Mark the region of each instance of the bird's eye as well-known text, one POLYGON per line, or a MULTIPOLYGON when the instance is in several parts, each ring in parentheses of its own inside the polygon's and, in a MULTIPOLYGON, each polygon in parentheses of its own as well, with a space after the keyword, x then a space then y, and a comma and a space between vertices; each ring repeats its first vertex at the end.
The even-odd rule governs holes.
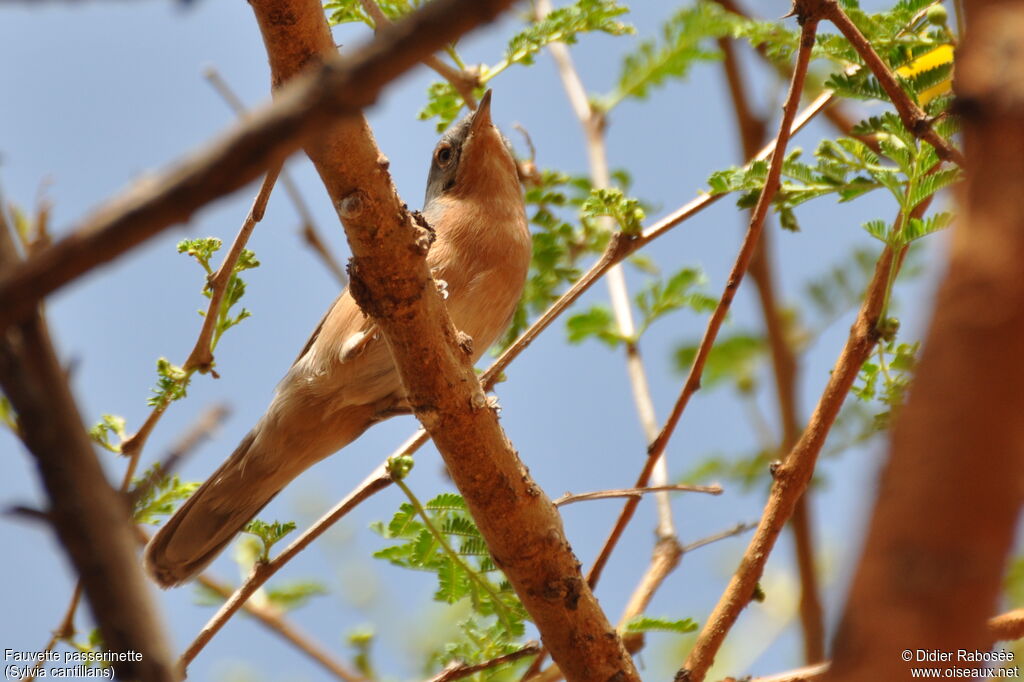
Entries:
POLYGON ((435 159, 439 166, 444 167, 448 165, 453 160, 453 151, 450 145, 443 145, 438 148, 435 154, 435 159))

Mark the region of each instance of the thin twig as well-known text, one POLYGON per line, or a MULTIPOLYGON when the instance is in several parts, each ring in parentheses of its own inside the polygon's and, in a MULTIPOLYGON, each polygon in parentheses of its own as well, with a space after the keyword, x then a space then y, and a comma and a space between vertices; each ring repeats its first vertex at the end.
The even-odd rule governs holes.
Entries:
MULTIPOLYGON (((82 585, 81 580, 76 580, 71 598, 60 623, 54 631, 43 650, 44 654, 53 652, 58 642, 70 640, 75 634, 74 622, 77 610, 80 603, 82 592, 82 585)), ((34 671, 32 674, 24 678, 25 682, 31 682, 37 677, 34 671)), ((33 671, 38 670, 42 663, 38 667, 34 667, 33 671)))
MULTIPOLYGON (((672 573, 686 554, 707 545, 742 534, 756 527, 755 523, 740 523, 729 529, 682 546, 676 538, 659 539, 655 547, 650 564, 632 594, 618 622, 618 630, 624 630, 627 624, 639 616, 645 613, 656 591, 668 575, 672 573)), ((555 682, 562 678, 558 667, 553 665, 541 671, 535 671, 528 676, 522 677, 532 682, 555 682)), ((624 634, 623 639, 628 651, 635 653, 644 647, 644 633, 634 632, 624 634)))
MULTIPOLYGON (((790 451, 800 435, 799 413, 796 402, 797 360, 787 334, 786 325, 778 309, 770 247, 772 234, 766 230, 759 241, 749 268, 750 275, 755 285, 771 353, 773 373, 782 434, 780 451, 784 454, 790 451)), ((811 663, 823 660, 825 655, 825 638, 823 610, 819 594, 808 492, 798 502, 791 523, 801 589, 800 612, 806 662, 811 663)), ((732 38, 721 38, 719 44, 724 56, 723 65, 745 158, 752 155, 765 138, 766 122, 753 113, 732 38)))
MULTIPOLYGON (((476 110, 478 105, 473 91, 475 87, 480 87, 479 75, 450 65, 435 54, 423 58, 423 64, 432 69, 451 84, 463 99, 470 110, 476 110)), ((360 0, 360 4, 374 22, 376 31, 391 26, 391 22, 379 7, 376 0, 360 0)))
MULTIPOLYGON (((674 538, 661 538, 657 544, 650 565, 631 596, 619 621, 618 627, 623 630, 629 622, 646 613, 656 591, 667 577, 673 572, 685 555, 695 550, 722 540, 737 536, 756 527, 756 523, 740 523, 729 529, 698 540, 683 546, 674 538)), ((641 650, 643 643, 643 633, 630 633, 625 636, 624 640, 631 651, 641 650)))
MULTIPOLYGON (((876 153, 880 153, 877 139, 874 135, 854 133, 855 121, 851 114, 836 103, 824 110, 823 116, 843 135, 855 138, 865 143, 876 153)), ((764 44, 754 45, 754 51, 770 66, 776 68, 782 77, 788 80, 791 76, 789 69, 770 57, 764 44)), ((753 16, 743 8, 734 0, 716 0, 723 8, 732 13, 745 18, 750 18, 753 16)), ((718 42, 731 45, 733 41, 722 39, 718 42)))
POLYGON ((639 498, 648 493, 671 492, 697 492, 718 495, 724 491, 719 485, 703 486, 679 484, 677 485, 661 485, 614 490, 607 490, 575 494, 567 493, 553 501, 554 506, 563 506, 579 502, 603 499, 624 498, 639 498))
MULTIPOLYGON (((186 377, 183 381, 188 381, 196 371, 203 373, 212 372, 213 361, 212 344, 213 336, 219 317, 221 305, 236 264, 256 224, 263 218, 268 200, 282 165, 278 162, 268 171, 248 213, 231 246, 218 269, 207 281, 211 293, 209 305, 196 341, 183 367, 186 377)), ((142 451, 150 435, 172 402, 167 399, 163 399, 155 405, 138 431, 121 443, 121 452, 129 458, 122 482, 122 489, 126 489, 135 474, 142 451)))
POLYGON ((1024 609, 1018 609, 993 617, 988 622, 989 630, 997 641, 1010 641, 1024 638, 1024 609))
MULTIPOLYGON (((226 405, 215 405, 204 412, 196 423, 171 449, 165 457, 161 466, 156 470, 167 476, 176 467, 178 462, 189 453, 217 427, 226 417, 230 411, 226 405)), ((53 651, 58 641, 69 641, 75 632, 74 622, 80 601, 82 589, 81 580, 77 580, 61 623, 54 632, 43 651, 53 651)), ((154 475, 149 477, 133 489, 130 494, 131 501, 139 499, 163 476, 154 475)), ((132 478, 124 477, 119 492, 126 495, 132 478)), ((31 682, 36 676, 27 677, 25 682, 31 682)))
POLYGON ((541 650, 541 646, 535 642, 529 642, 518 650, 489 660, 481 663, 471 665, 459 662, 451 664, 434 677, 427 682, 450 682, 467 677, 473 674, 530 656, 538 654, 541 650))
MULTIPOLYGON (((751 259, 773 197, 778 190, 782 164, 799 103, 817 24, 815 17, 807 17, 803 25, 800 51, 798 52, 790 89, 784 108, 765 184, 751 217, 749 227, 718 304, 711 316, 683 387, 670 415, 658 436, 650 446, 647 460, 635 486, 641 487, 647 484, 655 462, 663 453, 691 397, 700 388, 700 379, 705 362, 751 259)), ((588 575, 588 581, 595 584, 617 543, 636 510, 637 501, 630 499, 625 505, 613 529, 588 575)))
MULTIPOLYGON (((618 332, 625 342, 626 363, 636 409, 648 445, 656 438, 658 430, 657 418, 638 342, 627 283, 621 264, 615 264, 608 269, 606 280, 618 332)), ((574 64, 567 45, 561 42, 553 42, 547 46, 555 62, 567 96, 584 132, 587 146, 592 185, 597 189, 607 189, 611 184, 605 136, 606 125, 605 114, 596 110, 591 106, 578 71, 574 64)), ((658 516, 657 537, 664 538, 676 536, 668 493, 656 495, 658 516)), ((653 481, 656 486, 668 484, 667 464, 662 456, 656 464, 653 481)), ((537 0, 535 16, 540 20, 552 11, 550 0, 537 0)), ((610 217, 604 217, 600 220, 607 231, 611 232, 615 225, 610 217)))
POLYGON ((822 0, 822 17, 833 23, 852 45, 875 76, 895 107, 904 125, 912 134, 933 146, 941 159, 963 166, 963 154, 934 130, 927 115, 907 94, 901 87, 895 76, 836 0, 822 0))
POLYGON ((122 492, 127 493, 132 507, 134 502, 145 497, 151 489, 169 476, 177 469, 183 459, 189 455, 204 441, 211 437, 231 412, 227 404, 216 404, 204 411, 191 427, 170 449, 152 470, 149 476, 138 483, 129 491, 126 486, 132 481, 127 476, 122 482, 122 492))
MULTIPOLYGON (((258 620, 272 632, 280 636, 318 663, 337 678, 349 682, 366 682, 363 677, 351 671, 303 633, 281 613, 273 607, 247 600, 242 607, 244 611, 258 620)), ((195 578, 197 583, 226 600, 232 596, 234 589, 205 571, 195 578)), ((149 542, 150 536, 142 527, 136 526, 139 544, 144 546, 149 542)))
MULTIPOLYGON (((256 563, 246 581, 239 587, 206 624, 186 650, 181 654, 180 662, 183 668, 187 667, 210 640, 265 582, 307 546, 353 509, 371 496, 392 484, 392 480, 384 464, 377 467, 363 482, 270 561, 256 563)), ((405 445, 397 451, 405 452, 405 445)))
MULTIPOLYGON (((589 270, 585 273, 499 356, 481 377, 481 382, 486 389, 491 388, 510 363, 546 329, 559 316, 607 272, 610 267, 662 236, 681 223, 689 219, 722 198, 724 194, 703 194, 657 221, 637 237, 615 232, 601 256, 589 270)), ((795 134, 828 105, 834 97, 833 93, 827 91, 808 104, 793 121, 789 133, 795 134)), ((765 159, 772 154, 777 141, 773 140, 760 151, 749 163, 765 159)))
MULTIPOLYGON (((317 255, 342 287, 347 286, 347 277, 343 268, 322 239, 311 212, 297 185, 286 168, 281 169, 279 180, 300 218, 302 237, 317 255)), ((215 67, 209 66, 204 71, 204 76, 214 89, 224 100, 236 115, 241 116, 248 110, 242 101, 215 67)))

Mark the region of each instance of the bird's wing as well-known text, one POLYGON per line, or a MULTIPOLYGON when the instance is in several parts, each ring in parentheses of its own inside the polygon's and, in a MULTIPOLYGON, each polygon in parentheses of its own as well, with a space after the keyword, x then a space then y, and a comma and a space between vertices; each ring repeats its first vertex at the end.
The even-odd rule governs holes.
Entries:
POLYGON ((324 315, 298 355, 292 363, 293 367, 301 361, 311 350, 318 341, 329 320, 334 320, 328 326, 334 331, 342 331, 339 327, 348 326, 352 333, 342 334, 346 339, 341 343, 347 352, 342 354, 347 357, 353 357, 363 350, 376 336, 376 325, 362 314, 349 294, 347 287, 335 300, 324 315), (355 324, 360 317, 363 324, 355 324))
POLYGON ((332 409, 346 406, 376 403, 399 391, 401 386, 386 344, 372 321, 364 315, 347 289, 336 300, 315 330, 278 388, 278 398, 288 400, 301 396, 313 400, 329 399, 332 409))

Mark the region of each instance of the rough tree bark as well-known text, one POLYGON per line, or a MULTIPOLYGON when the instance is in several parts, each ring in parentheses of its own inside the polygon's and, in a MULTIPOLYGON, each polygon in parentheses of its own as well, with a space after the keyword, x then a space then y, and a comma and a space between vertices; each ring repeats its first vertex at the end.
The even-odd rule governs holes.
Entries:
MULTIPOLYGON (((389 345, 415 413, 434 440, 483 535, 497 564, 502 568, 537 625, 546 646, 570 682, 639 681, 632 660, 585 582, 563 531, 560 517, 546 495, 533 481, 505 435, 480 386, 425 263, 430 235, 410 216, 391 182, 387 160, 379 151, 363 118, 352 118, 329 127, 305 145, 342 219, 353 255, 350 270, 352 293, 368 315, 375 319, 389 345)), ((275 85, 283 84, 306 68, 332 57, 337 52, 319 0, 251 0, 267 48, 275 85)), ((477 11, 495 13, 511 4, 511 0, 476 2, 477 11)))
MULTIPOLYGON (((137 558, 133 524, 126 501, 108 482, 87 435, 64 372, 55 355, 43 317, 35 311, 29 317, 0 332, 0 384, 17 412, 21 438, 34 458, 49 500, 47 515, 79 579, 108 651, 130 656, 130 660, 111 662, 120 679, 164 682, 179 679, 149 587, 137 558)), ((11 270, 19 260, 9 227, 0 215, 0 274, 11 270)))
MULTIPOLYGON (((903 650, 987 650, 994 639, 985 621, 996 612, 1002 576, 1021 506, 1024 463, 1024 357, 1020 354, 1024 337, 1024 201, 1024 100, 1021 96, 1021 75, 1024 71, 1024 2, 996 4, 971 3, 967 34, 957 65, 957 90, 964 122, 968 175, 961 217, 953 231, 948 273, 938 293, 935 310, 909 400, 896 423, 864 552, 848 597, 845 613, 836 636, 830 680, 908 680, 912 664, 902 661, 903 650)), ((958 662, 954 660, 939 667, 979 668, 982 664, 958 662)))

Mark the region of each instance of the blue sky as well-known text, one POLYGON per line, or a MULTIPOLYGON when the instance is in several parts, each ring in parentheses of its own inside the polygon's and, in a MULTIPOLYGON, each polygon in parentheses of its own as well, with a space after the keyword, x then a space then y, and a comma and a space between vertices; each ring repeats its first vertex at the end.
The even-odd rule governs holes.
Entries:
MULTIPOLYGON (((269 69, 255 23, 246 3, 96 3, 4 4, 0 22, 0 180, 5 198, 31 208, 42 186, 53 205, 53 230, 59 235, 107 197, 198 147, 231 124, 234 117, 201 77, 204 66, 214 65, 250 105, 268 99, 269 69)), ((207 208, 191 223, 169 231, 114 263, 87 275, 48 300, 47 314, 62 357, 74 367, 73 386, 87 423, 107 412, 125 416, 132 431, 144 420, 157 356, 183 363, 199 329, 201 273, 174 245, 184 237, 215 236, 229 242, 246 214, 254 186, 207 208)), ((504 427, 534 475, 550 495, 627 486, 640 469, 645 449, 621 355, 595 342, 570 347, 558 323, 511 366, 508 381, 498 387, 504 427)), ((220 379, 197 377, 186 400, 171 407, 147 446, 146 460, 157 459, 209 404, 227 401, 234 412, 214 440, 200 448, 181 470, 183 478, 199 480, 209 474, 262 413, 279 379, 337 292, 337 285, 299 240, 295 212, 278 188, 250 244, 263 266, 248 274, 245 304, 254 315, 224 337, 216 355, 220 379)), ((282 579, 319 579, 332 590, 293 615, 301 629, 342 657, 345 632, 372 623, 379 636, 374 650, 381 669, 398 679, 419 679, 417 645, 436 631, 441 607, 432 604, 430 576, 400 571, 368 557, 383 544, 366 526, 389 516, 402 500, 395 489, 370 501, 283 571, 282 579)), ((710 62, 640 102, 628 101, 611 114, 608 141, 610 164, 632 172, 635 194, 654 205, 653 219, 695 197, 712 171, 736 163, 740 152, 719 64, 710 62)), ((73 582, 65 559, 47 528, 8 517, 0 518, 0 586, 0 647, 38 650, 62 615, 73 582)), ((547 54, 532 68, 513 67, 494 81, 493 116, 522 152, 513 122, 530 130, 540 167, 586 173, 585 144, 547 54)), ((852 247, 881 248, 858 226, 867 219, 895 215, 894 203, 880 196, 838 207, 828 198, 799 210, 800 233, 772 231, 782 299, 796 301, 808 280, 843 259, 852 247)), ((813 500, 831 623, 842 603, 842 586, 857 550, 864 509, 870 503, 880 447, 876 445, 822 465, 825 482, 813 500)), ((414 119, 433 73, 421 67, 389 88, 368 115, 403 198, 418 208, 436 136, 433 125, 414 119)), ((384 423, 292 484, 261 516, 309 523, 361 479, 414 428, 412 418, 384 423)), ((248 670, 250 680, 320 680, 322 671, 247 618, 235 618, 192 665, 192 679, 222 678, 232 670, 248 670)), ((722 673, 769 673, 799 664, 801 645, 786 611, 792 608, 791 545, 785 535, 768 567, 769 603, 748 608, 736 631, 757 654, 722 673)), ((708 290, 718 296, 736 251, 745 219, 728 198, 644 250, 666 273, 697 264, 708 274, 708 290)), ((744 407, 729 387, 697 394, 667 451, 671 473, 681 475, 707 454, 748 452, 757 442, 744 407)), ((650 614, 704 621, 746 544, 733 539, 689 555, 659 593, 650 614)), ((672 366, 672 349, 702 332, 705 319, 682 311, 657 324, 641 343, 659 418, 666 416, 683 380, 672 366)), ((684 543, 758 516, 766 491, 743 492, 733 484, 722 497, 677 496, 673 506, 684 543)), ((597 594, 615 621, 651 554, 654 524, 653 502, 644 501, 597 594)), ((572 51, 588 91, 608 92, 634 39, 585 35, 572 51)), ((0 506, 45 504, 31 460, 10 433, 0 433, 0 506)), ((833 323, 809 350, 799 376, 801 412, 809 415, 846 336, 852 314, 833 323)), ((619 509, 619 502, 590 502, 565 509, 566 532, 584 565, 590 563, 619 509)), ((348 250, 327 196, 307 160, 297 157, 288 164, 332 249, 343 261, 348 250)), ((158 594, 175 650, 185 647, 213 611, 194 604, 194 592, 187 587, 158 594)), ((464 41, 467 60, 494 62, 519 20, 514 14, 464 41)), ((936 272, 900 290, 905 339, 918 339, 936 272)), ((424 448, 410 483, 422 498, 447 487, 436 451, 424 448)), ((661 679, 682 660, 672 655, 672 639, 656 637, 642 657, 645 679, 661 679)), ((760 316, 748 281, 736 299, 726 330, 758 329, 760 316)), ((757 102, 775 117, 784 90, 751 58, 757 102)), ((655 33, 668 12, 661 3, 640 1, 629 18, 643 37, 655 33)), ((815 123, 793 143, 809 151, 829 129, 815 123)), ((354 45, 368 33, 359 26, 336 31, 339 44, 354 45)), ((212 565, 216 575, 236 580, 238 568, 227 555, 212 565)), ((765 16, 782 16, 789 2, 758 2, 765 16)), ((758 404, 774 426, 774 404, 765 390, 758 404)), ((100 453, 113 480, 123 469, 113 455, 100 453)), ((607 300, 603 283, 585 296, 584 305, 607 300)), ((648 277, 632 269, 628 281, 635 292, 648 277)))

